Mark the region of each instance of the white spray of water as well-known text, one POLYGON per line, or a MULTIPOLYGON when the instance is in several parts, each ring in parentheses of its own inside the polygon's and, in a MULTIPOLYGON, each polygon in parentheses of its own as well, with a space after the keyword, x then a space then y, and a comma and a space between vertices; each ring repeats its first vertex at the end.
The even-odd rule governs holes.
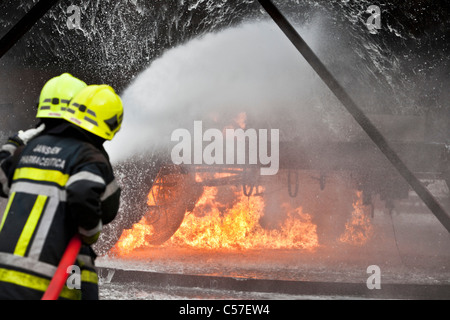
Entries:
MULTIPOLYGON (((191 129, 195 120, 209 121, 210 128, 222 128, 228 125, 233 125, 233 121, 239 113, 246 112, 250 128, 254 120, 254 126, 279 129, 282 138, 311 136, 311 132, 315 132, 316 136, 327 136, 320 125, 325 122, 322 110, 324 97, 329 100, 330 93, 311 68, 277 27, 271 21, 245 24, 217 33, 212 33, 191 41, 184 45, 167 51, 162 57, 154 61, 148 69, 138 76, 122 95, 126 114, 122 129, 112 143, 108 144, 107 148, 113 162, 131 158, 134 154, 150 150, 157 145, 166 147, 171 144, 170 135, 177 128, 191 129)), ((319 25, 312 25, 299 30, 312 49, 319 50, 321 33, 319 25)))

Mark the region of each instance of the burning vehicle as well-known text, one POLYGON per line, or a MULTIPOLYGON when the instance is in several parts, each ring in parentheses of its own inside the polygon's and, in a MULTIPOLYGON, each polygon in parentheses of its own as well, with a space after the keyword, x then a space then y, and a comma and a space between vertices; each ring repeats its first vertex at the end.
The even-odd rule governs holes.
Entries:
MULTIPOLYGON (((297 60, 298 55, 269 21, 246 24, 209 34, 169 50, 134 79, 122 96, 135 113, 122 134, 119 153, 135 155, 131 162, 121 155, 117 170, 126 187, 122 215, 105 231, 99 251, 121 255, 144 246, 185 246, 195 248, 224 249, 292 248, 314 250, 324 244, 332 245, 337 242, 364 245, 374 233, 371 223, 376 208, 390 212, 398 205, 414 206, 419 199, 410 185, 380 150, 334 97, 305 60, 297 60), (242 136, 233 138, 232 157, 228 162, 227 130, 241 130, 242 136), (277 174, 263 175, 261 170, 273 167, 266 157, 278 153, 277 174), (187 148, 180 141, 180 130, 188 133, 187 148), (276 150, 270 136, 274 129, 278 131, 276 150), (256 159, 262 145, 265 149, 266 160, 256 159), (141 152, 141 146, 151 144, 150 151, 141 152), (262 138, 255 133, 263 131, 268 134, 262 138), (146 133, 136 138, 136 129, 146 133), (139 119, 156 119, 148 124, 139 119), (206 152, 210 157, 209 162, 203 159, 206 152), (163 81, 154 81, 163 73, 163 81)), ((448 182, 449 162, 447 111, 443 107, 425 115, 415 103, 408 106, 402 101, 402 113, 394 105, 401 99, 397 92, 388 97, 383 90, 398 90, 391 77, 392 73, 374 61, 372 66, 362 65, 340 69, 346 62, 361 59, 361 51, 339 47, 342 58, 330 63, 337 77, 341 76, 368 116, 414 176, 432 187, 438 185, 440 200, 446 206, 449 198, 445 191, 448 182), (384 73, 381 81, 373 82, 375 71, 384 73), (365 67, 373 70, 368 74, 364 74, 365 67)), ((318 52, 327 49, 315 39, 330 38, 313 25, 300 30, 318 52)))
MULTIPOLYGON (((413 208, 418 199, 411 191, 410 187, 374 146, 368 146, 366 141, 343 142, 324 146, 304 145, 292 141, 280 143, 280 169, 276 175, 260 176, 261 165, 175 165, 168 156, 143 157, 136 161, 122 163, 116 167, 121 183, 127 186, 123 196, 125 202, 120 215, 113 224, 107 226, 100 242, 99 251, 105 253, 112 249, 113 254, 124 254, 140 247, 174 245, 208 249, 295 249, 316 250, 320 244, 332 243, 337 240, 363 246, 374 233, 371 223, 376 208, 390 212, 398 205, 413 208), (306 150, 300 158, 298 150, 306 150)), ((431 183, 437 180, 446 181, 448 186, 448 149, 445 144, 418 142, 398 142, 394 145, 408 161, 408 164, 420 178, 431 183), (428 162, 430 156, 438 161, 428 162), (423 159, 413 155, 424 155, 423 159)), ((439 199, 445 202, 449 200, 445 195, 439 199)), ((413 128, 421 128, 416 121, 413 128)))

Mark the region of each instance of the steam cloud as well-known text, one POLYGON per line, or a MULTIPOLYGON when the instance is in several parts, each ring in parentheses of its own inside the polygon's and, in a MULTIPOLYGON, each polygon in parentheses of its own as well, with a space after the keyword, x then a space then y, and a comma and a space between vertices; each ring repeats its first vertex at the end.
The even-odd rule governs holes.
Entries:
MULTIPOLYGON (((270 22, 246 23, 218 33, 209 34, 166 52, 162 57, 154 61, 148 69, 138 76, 122 95, 126 114, 122 129, 113 142, 107 147, 113 161, 121 161, 143 151, 149 151, 156 147, 167 148, 171 144, 170 135, 175 129, 182 128, 192 130, 194 121, 202 120, 212 128, 220 129, 235 124, 236 115, 247 112, 248 128, 280 129, 281 139, 303 138, 309 137, 330 139, 333 135, 326 134, 330 129, 330 124, 323 126, 327 121, 323 109, 326 101, 333 101, 328 90, 311 68, 274 24, 270 22)), ((313 49, 320 51, 321 31, 317 23, 299 30, 313 49)))

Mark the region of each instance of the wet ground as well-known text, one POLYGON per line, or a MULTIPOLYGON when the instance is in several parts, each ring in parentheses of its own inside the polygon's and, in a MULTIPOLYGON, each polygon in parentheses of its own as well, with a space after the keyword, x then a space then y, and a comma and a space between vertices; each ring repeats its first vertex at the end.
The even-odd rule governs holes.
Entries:
MULTIPOLYGON (((382 212, 376 212, 374 223, 377 232, 367 244, 361 247, 334 242, 325 243, 313 252, 301 250, 281 250, 213 251, 184 248, 156 247, 139 249, 125 257, 108 256, 99 258, 97 264, 100 267, 124 270, 134 270, 181 275, 198 275, 224 277, 236 279, 252 279, 298 281, 342 284, 347 283, 365 284, 370 275, 366 269, 374 264, 380 268, 382 285, 398 284, 415 285, 450 285, 450 236, 431 214, 396 214, 392 217, 382 212)), ((251 291, 222 290, 218 288, 207 289, 198 287, 157 286, 139 282, 109 282, 102 278, 101 299, 227 299, 254 299, 258 300, 271 299, 354 299, 355 296, 321 294, 309 295, 285 294, 281 291, 276 293, 251 291)))
POLYGON ((325 295, 300 295, 273 293, 255 292, 248 292, 228 290, 198 288, 194 287, 190 288, 182 287, 153 287, 137 282, 127 284, 116 284, 112 283, 101 286, 100 291, 100 299, 103 300, 335 300, 354 299, 354 297, 349 296, 325 295))

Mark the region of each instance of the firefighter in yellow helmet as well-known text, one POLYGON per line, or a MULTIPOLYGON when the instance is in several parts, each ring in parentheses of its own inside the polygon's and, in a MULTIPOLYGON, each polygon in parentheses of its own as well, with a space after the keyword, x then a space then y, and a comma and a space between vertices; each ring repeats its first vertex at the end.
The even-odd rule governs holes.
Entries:
POLYGON ((86 83, 67 73, 61 75, 53 78, 46 83, 42 89, 39 100, 38 109, 36 117, 39 119, 61 119, 69 104, 74 97, 83 89, 87 87, 86 83))
POLYGON ((62 118, 70 122, 104 140, 111 140, 120 129, 123 118, 123 108, 120 98, 109 85, 94 85, 82 90, 70 104, 62 118))
POLYGON ((46 129, 48 130, 60 124, 63 113, 67 110, 68 105, 75 95, 88 86, 85 82, 75 77, 68 73, 64 73, 59 76, 50 79, 44 86, 41 91, 37 108, 38 108, 36 116, 39 121, 37 127, 26 131, 20 131, 14 136, 9 138, 8 142, 0 150, 0 162, 13 154, 18 147, 25 145, 30 140, 42 133, 46 129))
MULTIPOLYGON (((71 101, 61 115, 62 122, 31 140, 18 152, 1 164, 1 170, 6 178, 2 180, 0 193, 4 196, 9 196, 7 207, 0 222, 0 299, 40 299, 46 290, 69 241, 76 233, 80 234, 85 245, 93 244, 97 240, 103 225, 111 222, 115 217, 119 207, 120 189, 116 182, 108 156, 103 147, 104 140, 112 140, 120 129, 123 118, 123 107, 120 97, 107 84, 84 87, 71 101)), ((86 299, 82 294, 82 290, 65 288, 61 292, 60 299, 86 299)), ((98 279, 94 271, 81 274, 81 280, 96 287, 98 279)), ((86 263, 91 264, 94 258, 92 249, 86 263)), ((98 298, 98 291, 94 288, 92 292, 97 295, 88 298, 98 298)), ((51 112, 46 108, 38 111, 51 112)))

